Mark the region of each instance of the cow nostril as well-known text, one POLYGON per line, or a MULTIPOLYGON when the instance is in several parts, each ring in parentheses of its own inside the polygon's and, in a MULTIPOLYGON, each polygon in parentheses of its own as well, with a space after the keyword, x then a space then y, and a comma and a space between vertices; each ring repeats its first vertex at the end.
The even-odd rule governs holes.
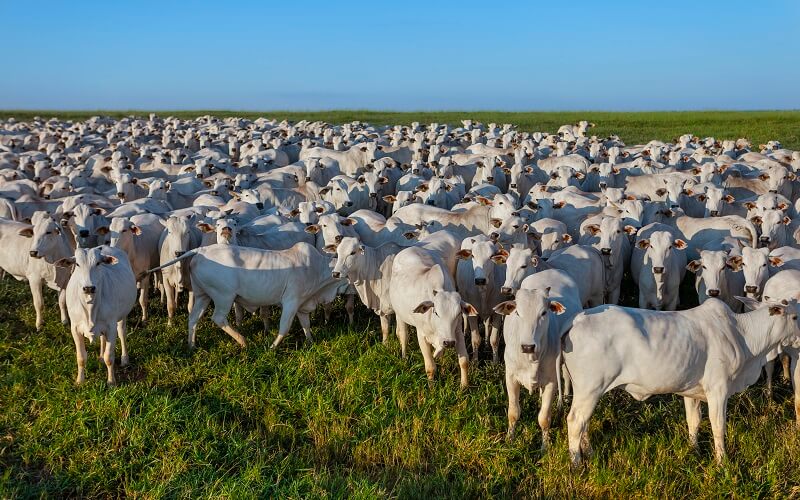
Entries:
POLYGON ((500 290, 501 294, 507 296, 511 296, 512 294, 512 289, 509 287, 502 287, 500 290))
POLYGON ((94 286, 87 286, 83 287, 83 292, 87 294, 94 294, 96 290, 96 287, 94 286))
POLYGON ((443 343, 444 347, 448 348, 452 348, 455 347, 456 343, 456 341, 454 340, 445 340, 443 343))
POLYGON ((494 181, 494 177, 487 177, 487 181, 489 182, 493 182, 494 181))
POLYGON ((770 193, 776 194, 777 192, 777 190, 769 190, 769 194, 770 193))
POLYGON ((710 215, 713 217, 715 217, 719 216, 719 211, 713 210, 714 211, 710 211, 710 215))
POLYGON ((710 289, 712 290, 708 290, 708 295, 711 297, 718 297, 720 294, 720 290, 716 289, 710 289))
POLYGON ((535 351, 535 345, 533 344, 522 344, 521 347, 522 352, 528 354, 533 354, 535 351))
POLYGON ((611 255, 612 251, 610 248, 601 248, 601 254, 606 255, 611 255))
POLYGON ((125 196, 126 195, 122 192, 118 192, 117 195, 118 198, 124 198, 125 196))
POLYGON ((758 291, 758 286, 757 286, 747 285, 749 286, 745 286, 745 292, 750 293, 757 293, 758 291))
POLYGON ((33 181, 37 183, 40 182, 41 178, 39 177, 35 177, 34 176, 33 181))
POLYGON ((664 267, 654 267, 653 270, 654 273, 657 274, 663 274, 664 270, 664 267))
POLYGON ((607 187, 607 183, 603 182, 602 182, 598 184, 601 189, 605 189, 607 187))
POLYGON ((510 188, 514 188, 515 190, 517 188, 517 184, 515 183, 511 183, 510 186, 510 188))
POLYGON ((38 256, 38 252, 35 250, 31 250, 29 253, 30 256, 36 258, 38 256))
POLYGON ((333 273, 332 271, 332 277, 336 279, 340 278, 341 277, 341 273, 339 272, 334 271, 333 273))
POLYGON ((343 237, 342 235, 338 235, 334 237, 336 243, 340 243, 342 241, 343 237))
POLYGON ((495 241, 499 239, 500 234, 496 232, 492 232, 490 235, 490 239, 495 240, 495 241))
POLYGON ((485 285, 487 280, 484 278, 475 278, 475 280, 474 280, 476 285, 485 285))

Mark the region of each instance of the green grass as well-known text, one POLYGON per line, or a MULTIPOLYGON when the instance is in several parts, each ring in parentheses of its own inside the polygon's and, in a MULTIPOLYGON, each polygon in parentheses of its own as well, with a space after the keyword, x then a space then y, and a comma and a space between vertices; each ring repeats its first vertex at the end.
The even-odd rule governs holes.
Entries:
MULTIPOLYGON (((349 110, 334 110, 330 111, 306 112, 267 111, 261 112, 217 111, 159 111, 160 116, 172 115, 182 118, 192 118, 208 114, 222 117, 237 116, 248 118, 265 117, 294 120, 309 119, 338 123, 360 120, 375 124, 406 124, 416 121, 423 123, 435 122, 457 124, 463 119, 470 118, 486 123, 512 123, 527 131, 555 131, 560 125, 586 119, 595 122, 598 126, 591 132, 601 137, 616 133, 628 144, 645 143, 653 139, 669 141, 684 133, 693 133, 702 137, 732 138, 747 137, 756 145, 774 139, 780 140, 787 147, 800 149, 800 111, 708 111, 686 112, 474 112, 396 112, 349 110)), ((148 111, 11 111, 0 111, 0 119, 12 116, 20 120, 38 116, 47 118, 55 116, 65 119, 80 120, 99 114, 117 117, 132 115, 147 116, 148 111)))
MULTIPOLYGON (((760 384, 730 399, 727 441, 729 458, 721 467, 713 463, 710 424, 703 421, 698 452, 688 445, 682 402, 677 396, 655 397, 641 403, 618 391, 604 396, 589 426, 596 454, 581 471, 569 470, 564 410, 555 412, 552 448, 543 454, 536 417, 539 395, 523 395, 523 413, 515 442, 505 442, 506 402, 502 368, 483 361, 470 370, 471 388, 459 392, 458 368, 453 352, 445 355, 432 388, 427 385, 421 356, 412 337, 409 361, 401 361, 395 337, 386 348, 379 341, 377 318, 360 308, 355 325, 348 328, 340 303, 327 326, 320 314, 311 319, 317 343, 305 347, 297 330, 275 353, 267 348, 275 333, 262 334, 259 320, 250 317, 242 329, 250 344, 244 351, 205 318, 198 332, 198 349, 186 350, 186 312, 179 315, 176 327, 167 327, 161 305, 154 299, 148 326, 137 325, 135 308, 130 325, 131 366, 118 370, 119 386, 107 388, 104 367, 91 358, 84 387, 75 387, 75 351, 68 330, 58 322, 54 293, 48 292, 45 329, 37 333, 28 287, 6 278, 0 282, 0 424, 0 497, 78 496, 201 497, 402 497, 406 498, 511 496, 586 497, 787 497, 800 495, 800 438, 795 428, 790 386, 779 377, 772 402, 760 384)), ((757 143, 776 137, 789 147, 799 147, 800 112, 702 113, 389 113, 388 112, 263 113, 278 118, 308 118, 337 122, 359 119, 376 123, 452 121, 468 116, 484 121, 515 122, 525 129, 555 130, 558 125, 585 117, 598 123, 597 134, 619 133, 628 144, 656 138, 668 139, 685 132, 723 137, 747 136, 757 143)), ((94 113, 1 112, 22 119, 36 114, 81 119, 94 113)), ((186 118, 207 112, 172 113, 186 118)), ((260 113, 215 113, 254 116, 260 113)))
POLYGON ((0 310, 0 497, 56 496, 235 497, 462 497, 509 496, 781 497, 800 494, 800 440, 793 423, 791 388, 779 381, 772 403, 759 385, 730 400, 727 441, 730 460, 720 467, 713 462, 710 425, 703 422, 699 452, 688 445, 681 398, 660 396, 639 404, 620 391, 605 396, 590 423, 596 454, 582 471, 569 471, 564 411, 555 412, 553 445, 548 453, 539 452, 541 437, 536 421, 539 395, 523 395, 523 414, 516 441, 506 443, 506 399, 501 368, 484 361, 471 370, 471 388, 459 392, 458 365, 452 352, 445 355, 433 387, 428 387, 420 354, 413 342, 409 361, 401 361, 396 338, 385 348, 378 340, 378 321, 362 308, 353 327, 347 327, 341 304, 328 327, 320 314, 312 318, 316 344, 304 347, 298 330, 275 353, 267 348, 275 332, 265 336, 256 317, 247 320, 242 330, 250 343, 244 351, 205 318, 198 333, 198 348, 192 353, 186 348, 185 311, 178 319, 178 326, 169 328, 157 299, 152 306, 153 317, 146 329, 138 325, 134 309, 129 337, 132 366, 118 370, 118 387, 105 386, 105 368, 90 355, 86 385, 75 387, 75 349, 67 329, 58 322, 54 293, 49 294, 46 327, 34 332, 34 313, 26 285, 5 279, 0 284, 0 299, 7 306, 0 310))

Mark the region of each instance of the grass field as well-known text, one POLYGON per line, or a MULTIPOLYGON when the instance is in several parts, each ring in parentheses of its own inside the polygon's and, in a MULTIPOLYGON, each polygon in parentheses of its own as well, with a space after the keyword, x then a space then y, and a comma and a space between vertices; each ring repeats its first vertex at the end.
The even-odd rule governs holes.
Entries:
MULTIPOLYGON (((420 353, 412 339, 409 361, 400 360, 398 342, 393 336, 387 348, 380 344, 377 319, 360 307, 355 325, 348 328, 341 303, 327 325, 320 314, 311 318, 316 344, 305 346, 298 326, 277 351, 267 350, 275 332, 262 334, 260 320, 249 318, 242 330, 250 345, 244 351, 205 317, 199 329, 197 350, 187 351, 185 310, 170 329, 158 300, 151 301, 151 322, 146 326, 130 321, 131 366, 118 370, 118 387, 105 386, 105 368, 90 356, 86 385, 75 388, 75 351, 69 332, 58 320, 55 294, 48 293, 46 327, 38 333, 28 287, 5 277, 0 288, 0 497, 60 496, 217 497, 402 497, 406 498, 511 496, 588 497, 800 497, 800 445, 788 383, 776 375, 777 386, 771 401, 760 384, 730 400, 727 439, 729 459, 719 467, 714 463, 709 422, 702 422, 698 452, 688 445, 682 400, 673 396, 655 397, 641 403, 618 391, 604 396, 589 426, 596 454, 584 469, 569 471, 564 410, 555 412, 552 449, 543 454, 536 417, 539 395, 524 395, 517 440, 506 443, 506 400, 502 369, 483 360, 471 368, 471 388, 459 392, 458 367, 453 352, 446 353, 432 388, 428 386, 420 353)), ((598 123, 599 134, 617 132, 629 143, 656 137, 667 139, 684 131, 730 137, 746 135, 759 142, 772 137, 797 146, 800 113, 751 113, 602 114, 598 113, 469 114, 481 120, 513 121, 526 127, 550 129, 584 116, 598 123)), ((398 114, 334 112, 293 114, 335 121, 361 119, 373 122, 452 121, 463 114, 398 114)))
MULTIPOLYGON (((560 125, 584 119, 594 122, 598 125, 591 133, 601 136, 617 134, 628 144, 645 143, 653 139, 669 141, 684 133, 693 133, 702 137, 732 138, 747 137, 756 145, 772 139, 780 140, 785 147, 800 149, 800 111, 735 111, 663 112, 429 112, 392 112, 349 110, 306 112, 267 111, 261 112, 216 111, 158 111, 161 116, 171 115, 186 119, 208 114, 221 117, 238 116, 252 119, 264 116, 279 119, 299 120, 306 119, 340 123, 359 120, 375 124, 407 124, 413 121, 459 124, 460 120, 468 118, 487 123, 512 123, 527 131, 555 131, 560 125)), ((65 119, 82 120, 97 114, 118 117, 133 115, 147 116, 148 111, 13 111, 0 111, 0 119, 12 116, 19 120, 28 119, 38 115, 47 118, 55 116, 65 119)))

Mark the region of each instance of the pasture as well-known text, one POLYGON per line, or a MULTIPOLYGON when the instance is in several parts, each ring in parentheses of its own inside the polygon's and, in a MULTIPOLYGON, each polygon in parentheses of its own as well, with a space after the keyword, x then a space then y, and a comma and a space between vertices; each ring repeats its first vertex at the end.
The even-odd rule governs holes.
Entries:
MULTIPOLYGON (((786 497, 800 494, 800 448, 789 384, 776 373, 776 387, 771 400, 760 383, 730 400, 727 439, 729 458, 721 465, 714 464, 709 422, 704 418, 697 452, 689 445, 681 397, 654 397, 641 404, 618 390, 602 399, 589 425, 596 453, 585 467, 570 470, 566 439, 565 406, 555 412, 550 451, 540 452, 541 435, 535 420, 539 396, 524 394, 517 439, 506 442, 506 397, 502 367, 490 364, 487 349, 471 368, 469 389, 459 392, 458 363, 452 350, 444 354, 439 374, 430 387, 424 375, 422 356, 412 340, 409 359, 403 362, 396 337, 381 345, 378 319, 359 304, 354 325, 348 326, 341 300, 327 325, 319 312, 312 317, 313 346, 304 345, 298 325, 276 351, 268 350, 276 329, 265 335, 257 318, 249 316, 241 330, 249 344, 243 351, 205 316, 198 329, 196 350, 186 348, 186 309, 182 308, 174 326, 168 328, 163 304, 151 300, 149 323, 142 325, 135 310, 129 322, 130 366, 118 369, 118 387, 107 388, 92 344, 86 385, 74 386, 75 350, 68 329, 59 322, 54 292, 48 292, 45 328, 38 334, 28 287, 7 277, 0 284, 0 496, 290 497, 464 497, 507 496, 786 497)), ((756 144, 775 138, 790 148, 800 148, 800 112, 582 113, 400 113, 335 111, 300 113, 212 113, 220 115, 321 119, 336 122, 358 119, 372 123, 455 122, 462 118, 514 123, 524 130, 555 130, 558 125, 584 118, 598 123, 592 134, 617 133, 628 145, 690 133, 728 138, 748 137, 756 144)), ((0 112, 0 117, 56 116, 78 120, 99 113, 43 112, 0 112)), ((682 308, 692 305, 692 275, 684 283, 682 308)), ((171 113, 185 118, 211 112, 197 111, 171 113)), ((635 297, 626 296, 622 303, 636 305, 635 297)), ((102 112, 123 117, 127 112, 102 112)))

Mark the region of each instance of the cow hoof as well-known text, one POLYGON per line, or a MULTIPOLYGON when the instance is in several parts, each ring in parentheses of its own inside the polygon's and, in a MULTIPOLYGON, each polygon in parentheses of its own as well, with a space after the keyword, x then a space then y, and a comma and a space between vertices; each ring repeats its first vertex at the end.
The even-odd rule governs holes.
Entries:
POLYGON ((129 365, 129 358, 127 357, 122 357, 120 362, 120 366, 123 367, 125 367, 129 365))

